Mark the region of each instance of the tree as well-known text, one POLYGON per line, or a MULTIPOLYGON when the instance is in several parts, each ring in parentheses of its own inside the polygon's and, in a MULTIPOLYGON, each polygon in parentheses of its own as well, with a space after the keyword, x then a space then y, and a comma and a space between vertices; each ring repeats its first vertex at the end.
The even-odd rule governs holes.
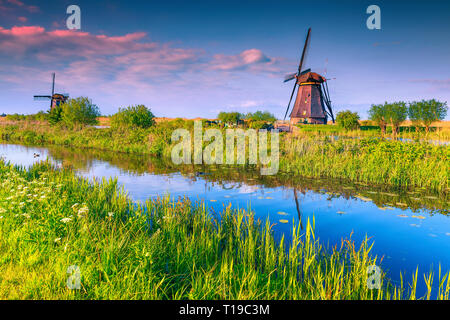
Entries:
POLYGON ((390 123, 392 127, 392 132, 394 136, 398 133, 398 129, 401 122, 405 121, 407 117, 407 107, 405 102, 399 101, 400 102, 387 103, 386 101, 385 106, 386 118, 388 122, 389 123, 390 123))
POLYGON ((380 127, 382 135, 384 135, 386 131, 387 120, 386 113, 386 102, 383 106, 383 104, 376 105, 372 105, 370 110, 368 111, 369 117, 369 119, 375 122, 380 127))
POLYGON ((336 119, 336 121, 338 125, 346 130, 354 130, 358 128, 359 126, 359 120, 360 118, 357 112, 352 112, 349 110, 344 110, 346 111, 341 111, 337 114, 336 119))
POLYGON ((126 108, 119 108, 119 111, 111 117, 111 126, 116 128, 121 126, 130 127, 135 127, 146 128, 151 127, 154 123, 154 116, 150 109, 149 109, 143 105, 138 105, 134 106, 130 106, 126 108))
POLYGON ((62 105, 62 120, 64 124, 70 127, 73 127, 77 125, 92 125, 97 124, 97 119, 100 115, 99 109, 96 105, 92 104, 92 101, 86 97, 79 97, 74 99, 70 99, 62 105))
POLYGON ((429 100, 415 101, 409 104, 408 113, 409 117, 414 124, 422 123, 427 133, 429 132, 429 128, 433 122, 442 120, 446 117, 448 108, 446 102, 441 102, 434 99, 429 100))
POLYGON ((218 116, 218 119, 224 123, 231 124, 236 124, 236 126, 239 122, 243 117, 243 116, 241 113, 237 112, 220 112, 218 116))
POLYGON ((59 105, 57 105, 49 110, 48 115, 48 120, 50 124, 54 125, 61 121, 62 119, 62 107, 59 105))

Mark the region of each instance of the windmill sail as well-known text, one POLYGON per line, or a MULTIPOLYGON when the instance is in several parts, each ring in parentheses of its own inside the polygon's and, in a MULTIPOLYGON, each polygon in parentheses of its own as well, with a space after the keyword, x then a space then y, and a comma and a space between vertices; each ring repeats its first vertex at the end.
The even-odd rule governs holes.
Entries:
POLYGON ((39 101, 48 100, 52 98, 52 96, 36 95, 35 94, 34 99, 35 101, 39 101))

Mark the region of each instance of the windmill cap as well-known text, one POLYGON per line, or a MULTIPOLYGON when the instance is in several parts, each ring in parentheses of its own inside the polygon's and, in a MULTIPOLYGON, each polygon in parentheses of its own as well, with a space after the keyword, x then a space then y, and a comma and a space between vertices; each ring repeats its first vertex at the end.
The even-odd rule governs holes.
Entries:
POLYGON ((310 72, 303 74, 298 77, 298 81, 299 83, 306 82, 317 82, 322 83, 326 81, 326 79, 322 76, 314 72, 310 72))

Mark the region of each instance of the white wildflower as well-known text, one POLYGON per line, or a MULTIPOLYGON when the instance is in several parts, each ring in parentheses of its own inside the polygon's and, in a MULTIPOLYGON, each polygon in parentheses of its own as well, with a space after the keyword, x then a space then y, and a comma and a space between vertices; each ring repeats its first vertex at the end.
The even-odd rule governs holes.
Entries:
POLYGON ((89 208, 87 206, 83 206, 83 207, 79 209, 77 214, 79 218, 82 218, 89 213, 89 208))
POLYGON ((71 208, 75 210, 76 210, 79 205, 79 203, 75 203, 74 206, 73 204, 71 208))
POLYGON ((62 218, 60 221, 63 223, 67 223, 71 221, 73 219, 66 217, 68 218, 62 218))

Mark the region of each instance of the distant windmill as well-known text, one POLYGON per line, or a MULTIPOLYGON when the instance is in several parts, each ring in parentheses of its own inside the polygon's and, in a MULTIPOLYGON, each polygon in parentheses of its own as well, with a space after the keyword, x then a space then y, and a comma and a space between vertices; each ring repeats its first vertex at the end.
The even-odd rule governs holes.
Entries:
POLYGON ((35 101, 50 100, 50 109, 55 108, 53 107, 59 106, 65 102, 66 102, 69 97, 69 94, 65 93, 61 94, 57 93, 54 92, 55 86, 55 73, 52 73, 52 90, 51 95, 35 95, 34 98, 35 101))
POLYGON ((284 118, 285 119, 288 113, 293 96, 298 85, 298 90, 293 109, 290 115, 290 123, 296 123, 327 124, 327 119, 329 115, 334 123, 334 117, 331 106, 326 78, 318 74, 313 72, 309 69, 302 71, 302 69, 306 55, 306 51, 310 40, 311 28, 309 28, 308 31, 297 73, 294 73, 286 76, 284 82, 296 79, 284 118))

